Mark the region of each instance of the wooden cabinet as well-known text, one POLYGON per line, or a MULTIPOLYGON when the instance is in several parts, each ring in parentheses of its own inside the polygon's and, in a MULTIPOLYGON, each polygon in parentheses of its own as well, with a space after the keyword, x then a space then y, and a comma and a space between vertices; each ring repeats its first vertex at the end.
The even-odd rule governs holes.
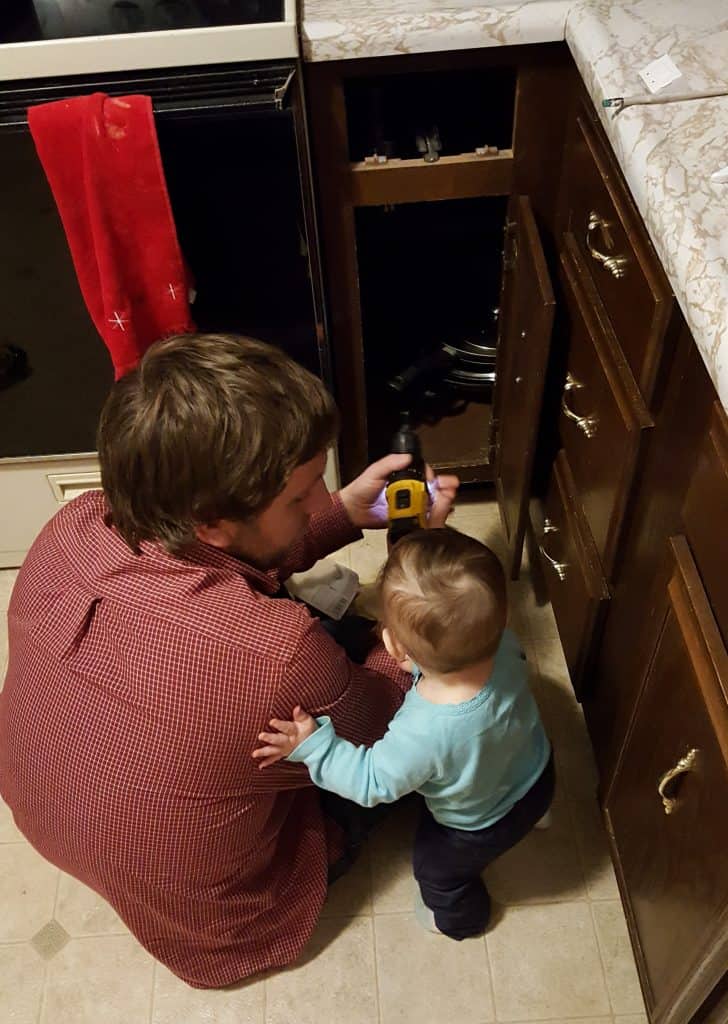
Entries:
POLYGON ((575 78, 564 46, 549 46, 467 52, 324 63, 306 68, 312 140, 319 190, 319 207, 336 389, 342 420, 339 454, 344 481, 360 471, 369 459, 385 453, 402 409, 408 409, 420 432, 425 455, 439 469, 455 470, 464 482, 499 482, 499 494, 511 550, 511 572, 518 572, 536 444, 554 301, 542 244, 551 253, 560 161, 544 161, 543 153, 562 153, 567 97, 575 78), (494 365, 466 388, 446 387, 428 407, 424 397, 433 389, 424 377, 416 395, 395 395, 387 382, 405 376, 414 363, 443 347, 460 351, 492 348, 494 365))
POLYGON ((679 536, 670 541, 671 568, 659 637, 619 763, 606 799, 605 809, 620 882, 631 923, 646 1001, 654 1024, 688 1021, 723 975, 728 958, 728 813, 728 655, 686 538, 679 536))

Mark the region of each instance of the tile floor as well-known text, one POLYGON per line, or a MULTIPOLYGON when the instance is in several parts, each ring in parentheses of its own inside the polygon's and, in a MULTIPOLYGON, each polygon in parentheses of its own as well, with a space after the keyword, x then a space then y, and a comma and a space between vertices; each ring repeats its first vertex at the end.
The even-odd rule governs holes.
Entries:
MULTIPOLYGON (((572 695, 550 607, 536 605, 526 572, 511 590, 513 624, 522 637, 533 671, 533 685, 554 743, 560 780, 551 830, 532 834, 487 871, 487 881, 499 909, 497 923, 486 937, 455 943, 420 930, 412 914, 413 883, 408 862, 414 808, 406 803, 384 823, 351 873, 334 886, 306 957, 294 967, 227 992, 192 991, 146 954, 107 905, 79 883, 44 862, 21 838, 6 807, 0 806, 0 1021, 4 1024, 353 1024, 476 1024, 548 1021, 552 1024, 645 1024, 646 1020, 624 919, 594 798, 594 765, 581 713, 572 695)), ((497 511, 491 502, 461 502, 451 524, 502 549, 497 511)), ((374 534, 336 556, 359 572, 363 581, 371 579, 383 556, 382 535, 374 534)), ((0 680, 6 662, 5 610, 16 573, 0 571, 0 680)))

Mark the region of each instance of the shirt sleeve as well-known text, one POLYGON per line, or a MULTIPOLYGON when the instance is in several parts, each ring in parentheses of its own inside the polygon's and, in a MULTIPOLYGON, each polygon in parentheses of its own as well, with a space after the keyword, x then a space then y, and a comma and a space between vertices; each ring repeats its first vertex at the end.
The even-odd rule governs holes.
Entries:
POLYGON ((337 736, 329 716, 318 718, 319 728, 288 757, 290 761, 305 763, 315 784, 366 807, 393 802, 420 787, 436 773, 436 766, 426 736, 412 730, 403 714, 393 719, 384 737, 368 748, 362 745, 357 746, 337 736))
MULTIPOLYGON (((411 677, 400 669, 379 643, 365 665, 355 664, 348 659, 343 649, 329 636, 316 619, 311 619, 284 674, 271 709, 271 717, 289 719, 296 704, 315 717, 328 716, 337 732, 352 743, 370 746, 385 733, 387 726, 401 705, 404 693, 411 684, 411 677)), ((301 778, 309 779, 299 766, 283 761, 256 773, 255 787, 258 792, 292 788, 301 785, 301 778)), ((261 730, 268 724, 261 722, 261 730)))
POLYGON ((310 568, 319 560, 362 537, 362 532, 351 523, 339 495, 335 493, 330 496, 331 500, 330 505, 313 516, 306 531, 285 554, 281 563, 277 568, 281 580, 285 580, 294 573, 303 572, 310 568))

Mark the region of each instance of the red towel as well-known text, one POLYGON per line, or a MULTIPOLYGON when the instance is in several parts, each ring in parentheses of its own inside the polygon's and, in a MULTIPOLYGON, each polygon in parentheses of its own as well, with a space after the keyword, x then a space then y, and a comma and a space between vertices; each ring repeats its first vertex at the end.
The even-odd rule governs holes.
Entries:
POLYGON ((101 93, 36 106, 27 110, 30 130, 56 202, 68 240, 80 287, 91 318, 110 352, 117 379, 134 367, 147 347, 163 336, 194 331, 187 297, 192 282, 180 250, 160 156, 150 98, 145 96, 110 97, 101 93))

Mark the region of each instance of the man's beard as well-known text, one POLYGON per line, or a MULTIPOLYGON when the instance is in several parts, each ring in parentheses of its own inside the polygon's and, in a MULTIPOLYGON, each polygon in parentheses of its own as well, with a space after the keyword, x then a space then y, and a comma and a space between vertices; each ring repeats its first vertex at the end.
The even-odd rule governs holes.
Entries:
POLYGON ((288 549, 283 548, 272 552, 257 552, 253 554, 239 549, 232 549, 227 552, 244 563, 248 564, 262 572, 266 572, 278 568, 286 556, 288 549))

